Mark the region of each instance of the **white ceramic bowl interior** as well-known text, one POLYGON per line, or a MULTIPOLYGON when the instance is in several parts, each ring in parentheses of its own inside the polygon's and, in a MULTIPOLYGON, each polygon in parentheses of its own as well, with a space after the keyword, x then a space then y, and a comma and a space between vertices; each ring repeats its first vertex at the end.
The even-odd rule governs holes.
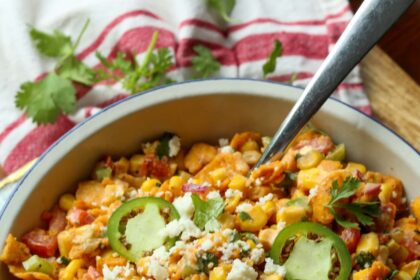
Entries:
MULTIPOLYGON (((157 136, 166 131, 174 132, 181 137, 184 145, 199 141, 209 141, 215 143, 220 137, 231 137, 235 132, 247 130, 258 131, 265 135, 272 135, 302 91, 302 89, 286 85, 263 81, 228 79, 187 82, 160 88, 132 97, 109 107, 73 129, 51 147, 24 178, 4 209, 0 213, 0 244, 4 244, 4 240, 9 232, 17 236, 38 225, 42 211, 50 208, 55 204, 59 195, 75 188, 78 181, 88 177, 96 161, 104 155, 127 155, 139 150, 141 142, 157 136)), ((313 119, 314 124, 331 135, 337 143, 346 143, 348 159, 365 163, 370 170, 375 170, 401 178, 409 198, 420 195, 419 178, 420 161, 418 153, 393 132, 363 114, 336 100, 330 99, 313 119)), ((3 264, 0 268, 0 279, 12 279, 3 264)))

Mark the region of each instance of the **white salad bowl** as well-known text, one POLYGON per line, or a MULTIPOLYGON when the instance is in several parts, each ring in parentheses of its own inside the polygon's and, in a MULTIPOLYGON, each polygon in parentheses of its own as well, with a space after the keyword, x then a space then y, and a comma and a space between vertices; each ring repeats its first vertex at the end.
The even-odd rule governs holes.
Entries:
MULTIPOLYGON (((183 146, 198 141, 216 142, 221 137, 231 137, 236 132, 251 130, 260 132, 264 135, 272 135, 301 93, 303 89, 282 84, 264 81, 231 79, 210 80, 187 82, 159 88, 128 98, 103 110, 77 126, 65 135, 43 154, 29 173, 25 176, 0 213, 0 249, 9 233, 19 236, 39 224, 42 211, 49 209, 56 203, 60 194, 74 190, 78 181, 88 177, 98 159, 105 155, 128 155, 140 149, 140 143, 158 136, 165 131, 173 132, 181 137, 183 146)), ((362 162, 370 169, 400 178, 403 181, 409 200, 420 194, 420 160, 418 152, 397 135, 376 121, 343 103, 330 98, 312 120, 314 124, 331 135, 336 143, 345 143, 347 150, 347 158, 353 161, 362 162)), ((0 265, 0 279, 12 279, 5 265, 0 265)))

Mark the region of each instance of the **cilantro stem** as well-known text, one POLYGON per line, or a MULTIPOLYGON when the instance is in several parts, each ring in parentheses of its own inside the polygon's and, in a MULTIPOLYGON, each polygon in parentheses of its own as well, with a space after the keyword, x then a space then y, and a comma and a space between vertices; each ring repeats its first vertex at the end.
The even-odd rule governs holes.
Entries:
POLYGON ((138 73, 142 73, 145 70, 149 63, 151 59, 153 52, 154 49, 157 42, 158 37, 159 33, 158 31, 155 31, 152 36, 151 40, 145 54, 145 56, 139 68, 138 73))
POLYGON ((72 49, 73 53, 74 53, 74 52, 78 46, 80 42, 83 35, 87 29, 88 26, 90 22, 90 21, 89 17, 85 22, 83 26, 81 31, 78 36, 75 44, 74 44, 72 49))

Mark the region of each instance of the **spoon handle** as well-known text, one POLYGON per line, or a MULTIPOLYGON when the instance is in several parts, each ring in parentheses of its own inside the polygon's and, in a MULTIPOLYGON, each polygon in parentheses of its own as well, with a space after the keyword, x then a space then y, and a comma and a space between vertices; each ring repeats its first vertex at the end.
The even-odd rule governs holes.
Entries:
POLYGON ((309 83, 300 97, 275 134, 271 143, 266 149, 258 162, 254 168, 269 160, 275 155, 284 151, 295 136, 319 109, 340 83, 346 76, 398 19, 415 0, 365 0, 339 39, 334 48, 323 63, 309 83))

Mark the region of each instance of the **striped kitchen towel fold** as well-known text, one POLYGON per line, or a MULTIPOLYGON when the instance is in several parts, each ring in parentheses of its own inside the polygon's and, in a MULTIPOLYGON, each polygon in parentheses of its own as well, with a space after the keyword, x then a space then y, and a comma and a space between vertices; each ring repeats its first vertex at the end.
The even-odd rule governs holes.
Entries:
MULTIPOLYGON (((262 78, 262 66, 271 51, 275 39, 281 40, 283 47, 283 55, 277 59, 277 68, 267 79, 284 82, 295 76, 294 85, 305 86, 314 74, 352 17, 352 13, 347 0, 237 0, 231 16, 234 20, 227 24, 206 7, 206 0, 127 0, 123 1, 95 0, 54 1, 50 0, 27 1, 23 0, 0 0, 0 164, 8 174, 38 156, 62 135, 76 124, 115 101, 125 98, 128 94, 119 84, 109 85, 98 84, 91 87, 77 85, 77 110, 72 116, 61 116, 55 124, 38 126, 14 106, 14 96, 23 82, 42 78, 53 66, 53 61, 40 55, 28 35, 28 24, 44 31, 59 30, 74 37, 78 34, 85 20, 89 18, 91 22, 78 47, 78 57, 91 67, 100 65, 94 53, 98 50, 109 58, 114 58, 117 52, 137 50, 140 57, 145 52, 154 30, 160 31, 157 46, 169 48, 173 55, 176 64, 167 75, 180 82, 191 77, 191 59, 194 54, 192 47, 198 43, 207 46, 221 63, 220 77, 237 77, 262 78)), ((337 98, 365 112, 370 113, 369 103, 363 91, 362 81, 357 67, 340 86, 335 94, 337 98)))

